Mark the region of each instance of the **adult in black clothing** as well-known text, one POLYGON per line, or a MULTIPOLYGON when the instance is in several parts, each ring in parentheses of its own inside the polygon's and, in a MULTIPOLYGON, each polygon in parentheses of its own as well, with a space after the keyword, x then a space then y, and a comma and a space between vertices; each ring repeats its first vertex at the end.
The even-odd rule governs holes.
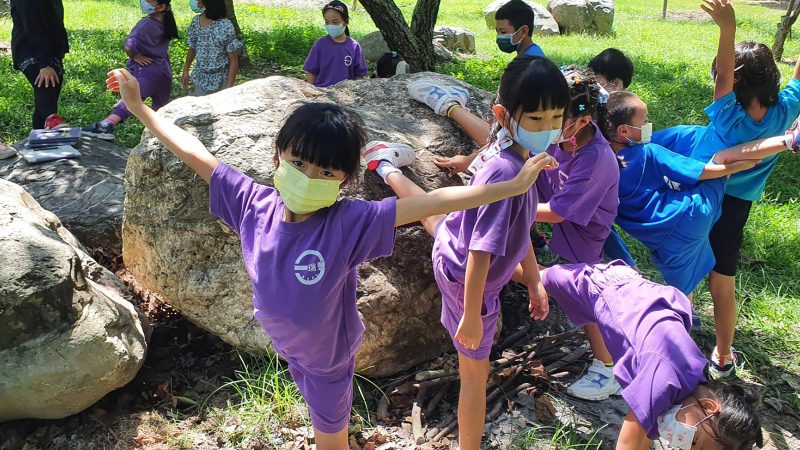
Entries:
POLYGON ((22 71, 33 88, 35 101, 32 124, 35 129, 44 128, 46 119, 51 126, 63 122, 57 115, 57 106, 63 82, 64 71, 63 59, 69 48, 64 22, 64 12, 62 0, 11 0, 11 14, 13 25, 11 42, 14 68, 22 71))

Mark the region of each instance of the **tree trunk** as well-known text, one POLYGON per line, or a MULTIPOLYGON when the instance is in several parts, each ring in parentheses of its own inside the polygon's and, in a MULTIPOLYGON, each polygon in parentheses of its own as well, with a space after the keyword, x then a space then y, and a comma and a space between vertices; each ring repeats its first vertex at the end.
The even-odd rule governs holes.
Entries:
POLYGON ((400 10, 392 0, 359 0, 361 4, 371 17, 376 26, 381 32, 390 49, 397 51, 415 72, 424 71, 431 71, 435 69, 435 60, 432 40, 434 28, 441 0, 418 0, 413 13, 411 28, 407 23, 400 10))
POLYGON ((226 8, 227 8, 228 18, 232 23, 235 29, 236 34, 236 38, 240 40, 243 44, 242 48, 238 51, 239 57, 239 63, 240 67, 248 66, 250 62, 245 40, 237 19, 236 17, 233 0, 225 0, 226 8))
POLYGON ((662 15, 662 19, 666 19, 667 9, 668 4, 668 0, 664 0, 663 3, 662 15))
POLYGON ((785 41, 791 31, 793 25, 797 20, 800 15, 800 0, 790 0, 786 13, 780 20, 772 48, 773 55, 776 61, 781 61, 783 52, 785 41))

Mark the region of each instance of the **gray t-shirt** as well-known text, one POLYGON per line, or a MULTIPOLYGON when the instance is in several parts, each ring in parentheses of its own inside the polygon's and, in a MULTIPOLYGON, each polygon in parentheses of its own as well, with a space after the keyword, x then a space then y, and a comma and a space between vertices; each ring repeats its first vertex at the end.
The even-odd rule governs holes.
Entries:
POLYGON ((231 21, 226 18, 216 20, 204 28, 200 23, 200 16, 196 16, 192 21, 189 29, 188 46, 196 51, 196 61, 190 77, 192 82, 201 89, 208 92, 215 92, 223 88, 223 84, 227 78, 229 67, 228 55, 239 50, 243 44, 236 38, 234 26, 231 21))

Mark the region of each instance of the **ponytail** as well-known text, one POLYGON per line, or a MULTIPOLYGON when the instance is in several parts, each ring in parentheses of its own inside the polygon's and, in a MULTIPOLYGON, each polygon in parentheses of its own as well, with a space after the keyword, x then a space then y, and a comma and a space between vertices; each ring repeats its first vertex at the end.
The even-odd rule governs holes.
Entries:
POLYGON ((174 14, 171 8, 171 0, 158 0, 158 5, 166 5, 167 8, 164 12, 164 34, 163 39, 166 41, 170 41, 174 39, 178 39, 179 37, 178 29, 174 15, 174 14))

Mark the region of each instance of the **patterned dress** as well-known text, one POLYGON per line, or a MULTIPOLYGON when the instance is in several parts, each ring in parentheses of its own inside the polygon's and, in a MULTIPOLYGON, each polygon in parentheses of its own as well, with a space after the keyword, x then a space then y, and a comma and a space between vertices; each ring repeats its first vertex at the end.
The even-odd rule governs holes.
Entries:
POLYGON ((227 80, 229 65, 228 55, 239 50, 243 44, 236 38, 234 26, 231 21, 225 18, 214 21, 210 25, 203 27, 200 22, 200 16, 196 16, 192 21, 189 29, 188 46, 196 51, 196 61, 190 77, 191 81, 197 89, 204 93, 212 93, 223 89, 227 80))

